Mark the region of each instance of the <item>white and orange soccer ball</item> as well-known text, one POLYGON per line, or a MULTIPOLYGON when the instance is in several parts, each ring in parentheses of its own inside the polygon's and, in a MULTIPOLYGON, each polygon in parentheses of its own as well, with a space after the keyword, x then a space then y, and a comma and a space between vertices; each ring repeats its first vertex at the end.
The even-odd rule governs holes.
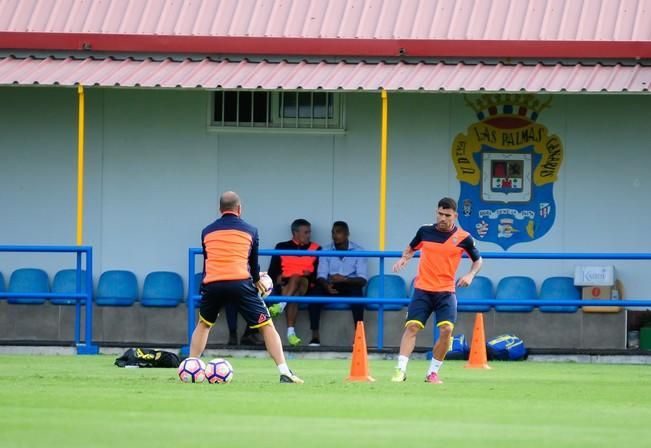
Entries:
POLYGON ((215 358, 208 362, 205 369, 205 376, 209 383, 213 384, 217 384, 228 383, 232 380, 233 376, 233 370, 232 366, 229 361, 221 358, 215 358))
POLYGON ((201 383, 206 379, 206 375, 205 371, 206 367, 205 363, 201 359, 189 357, 182 361, 178 368, 178 375, 181 381, 187 383, 201 383))
POLYGON ((263 299, 267 298, 272 292, 274 287, 273 282, 271 278, 268 274, 267 272, 260 272, 260 281, 261 283, 264 287, 264 291, 260 293, 260 297, 263 299))

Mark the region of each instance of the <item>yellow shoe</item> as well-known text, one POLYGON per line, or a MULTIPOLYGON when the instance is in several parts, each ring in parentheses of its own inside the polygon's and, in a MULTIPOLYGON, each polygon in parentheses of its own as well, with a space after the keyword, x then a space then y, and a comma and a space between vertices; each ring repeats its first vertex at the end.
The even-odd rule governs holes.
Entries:
POLYGON ((268 308, 271 318, 279 316, 282 312, 283 308, 280 303, 275 303, 277 304, 270 305, 268 308))
POLYGON ((301 341, 302 341, 299 337, 294 334, 292 334, 288 336, 288 341, 291 346, 296 346, 300 345, 301 341))
POLYGON ((405 382, 407 378, 405 372, 398 368, 396 368, 393 375, 391 379, 392 382, 405 382))

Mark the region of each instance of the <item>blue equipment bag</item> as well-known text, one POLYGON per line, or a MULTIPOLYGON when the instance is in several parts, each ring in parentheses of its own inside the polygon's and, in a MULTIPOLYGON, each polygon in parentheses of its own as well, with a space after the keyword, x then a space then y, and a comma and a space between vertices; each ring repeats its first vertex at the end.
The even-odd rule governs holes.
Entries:
POLYGON ((446 356, 446 359, 455 360, 467 360, 469 356, 470 348, 468 342, 463 334, 455 335, 451 340, 450 348, 446 356))
POLYGON ((523 341, 515 335, 509 334, 505 334, 497 337, 487 342, 487 354, 489 359, 494 360, 521 360, 525 359, 527 355, 527 351, 523 341))

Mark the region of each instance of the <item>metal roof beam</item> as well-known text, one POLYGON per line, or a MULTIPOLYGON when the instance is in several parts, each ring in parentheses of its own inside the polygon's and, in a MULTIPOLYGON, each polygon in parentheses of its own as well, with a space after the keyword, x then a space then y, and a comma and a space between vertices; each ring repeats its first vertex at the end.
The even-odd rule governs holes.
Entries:
POLYGON ((628 59, 651 59, 651 41, 564 41, 516 40, 447 40, 425 39, 367 39, 321 38, 247 37, 212 36, 147 35, 87 33, 0 32, 0 48, 16 50, 40 50, 149 53, 216 54, 294 56, 384 57, 442 57, 513 58, 628 59))

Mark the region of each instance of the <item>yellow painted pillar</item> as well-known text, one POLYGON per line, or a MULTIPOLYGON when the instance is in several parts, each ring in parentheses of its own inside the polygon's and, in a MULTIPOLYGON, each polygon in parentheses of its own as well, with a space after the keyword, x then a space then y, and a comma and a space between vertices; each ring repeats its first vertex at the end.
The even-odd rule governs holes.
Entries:
POLYGON ((381 93, 382 110, 381 115, 381 136, 380 181, 380 199, 379 234, 379 250, 385 250, 386 230, 386 202, 387 162, 387 138, 388 116, 388 105, 387 92, 382 88, 381 93))
POLYGON ((78 117, 78 155, 77 178, 77 198, 76 243, 78 245, 82 245, 83 241, 83 209, 84 187, 84 128, 85 102, 84 89, 82 85, 79 85, 77 89, 79 106, 78 117))

